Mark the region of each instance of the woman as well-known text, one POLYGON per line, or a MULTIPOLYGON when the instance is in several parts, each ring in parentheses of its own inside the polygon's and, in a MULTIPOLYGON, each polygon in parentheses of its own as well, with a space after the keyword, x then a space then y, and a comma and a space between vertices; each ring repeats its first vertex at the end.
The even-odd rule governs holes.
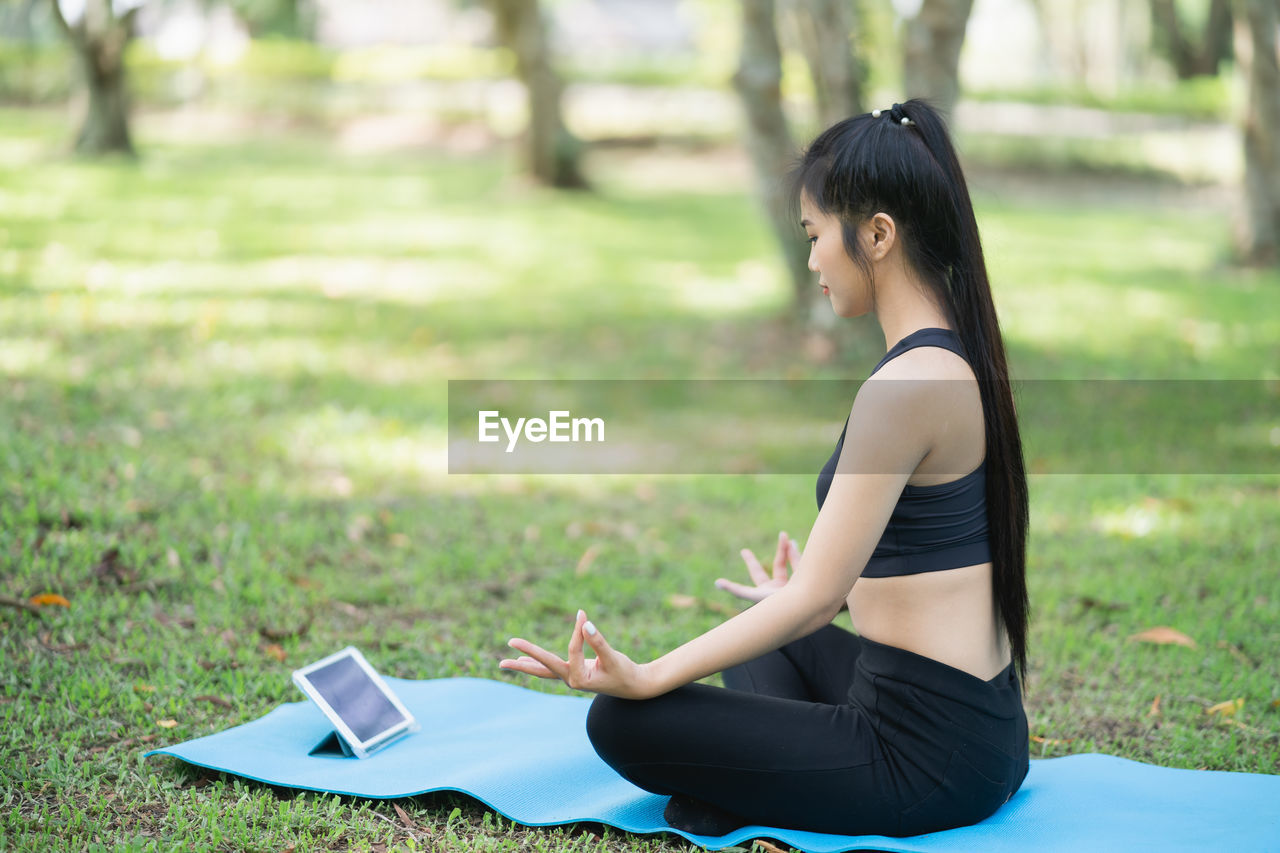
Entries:
POLYGON ((748 823, 844 834, 912 835, 972 824, 989 816, 1019 788, 1029 768, 1027 723, 1022 701, 1029 605, 1024 581, 1027 492, 1021 445, 998 324, 968 190, 944 123, 927 101, 915 100, 840 121, 817 137, 789 174, 790 197, 812 246, 809 264, 839 317, 875 315, 888 350, 856 394, 844 432, 817 481, 818 513, 804 553, 781 533, 771 579, 747 550, 742 552, 756 586, 718 580, 716 584, 757 604, 651 663, 638 664, 612 648, 579 610, 565 660, 521 638, 509 642, 524 655, 499 665, 596 693, 586 726, 595 751, 624 777, 648 791, 671 795, 665 814, 673 827, 716 836, 748 823), (857 634, 830 623, 846 605, 857 634), (725 688, 694 682, 722 671, 725 688), (597 656, 583 659, 584 642, 597 656))

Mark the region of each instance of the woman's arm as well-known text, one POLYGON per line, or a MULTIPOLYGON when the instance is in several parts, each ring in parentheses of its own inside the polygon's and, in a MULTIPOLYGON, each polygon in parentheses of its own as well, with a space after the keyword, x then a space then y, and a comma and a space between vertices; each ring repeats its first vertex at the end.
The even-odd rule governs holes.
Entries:
POLYGON ((852 408, 846 438, 830 489, 811 531, 798 567, 785 587, 723 623, 646 665, 656 695, 754 658, 822 628, 836 616, 882 535, 907 480, 929 450, 930 422, 927 383, 906 381, 867 381, 859 391, 852 408))
POLYGON ((831 621, 838 610, 838 605, 819 608, 816 602, 806 599, 793 579, 788 585, 710 630, 644 666, 649 669, 653 695, 658 695, 756 657, 815 631, 831 621))
POLYGON ((806 542, 805 550, 793 577, 782 589, 712 629, 651 662, 639 665, 612 649, 581 612, 570 639, 568 662, 523 639, 515 638, 508 644, 525 653, 525 658, 501 661, 501 666, 541 677, 561 678, 571 687, 628 698, 649 698, 752 659, 815 631, 832 620, 875 549, 908 478, 929 450, 930 425, 938 420, 923 382, 865 381, 855 398, 841 455, 827 496, 806 542), (595 660, 582 658, 583 642, 598 654, 595 660))

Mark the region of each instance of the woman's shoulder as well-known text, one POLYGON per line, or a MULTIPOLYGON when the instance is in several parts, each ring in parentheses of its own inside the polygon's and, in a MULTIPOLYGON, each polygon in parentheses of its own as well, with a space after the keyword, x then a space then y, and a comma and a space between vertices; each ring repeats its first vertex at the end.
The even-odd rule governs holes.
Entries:
POLYGON ((962 355, 944 347, 924 343, 904 351, 880 366, 868 379, 873 381, 888 380, 972 380, 976 385, 976 378, 972 368, 962 355))

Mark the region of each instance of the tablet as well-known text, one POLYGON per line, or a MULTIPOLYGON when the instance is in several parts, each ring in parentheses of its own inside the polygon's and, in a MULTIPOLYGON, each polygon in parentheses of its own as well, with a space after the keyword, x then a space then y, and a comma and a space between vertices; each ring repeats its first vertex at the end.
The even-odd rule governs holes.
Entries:
POLYGON ((363 758, 417 728, 413 717, 358 650, 351 645, 336 653, 293 672, 292 681, 315 702, 333 724, 344 752, 348 751, 357 758, 363 758))

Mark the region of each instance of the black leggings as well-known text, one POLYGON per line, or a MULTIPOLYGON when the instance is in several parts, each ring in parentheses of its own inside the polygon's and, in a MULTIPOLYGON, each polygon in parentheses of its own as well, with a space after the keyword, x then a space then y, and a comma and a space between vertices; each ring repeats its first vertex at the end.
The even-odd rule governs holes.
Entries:
POLYGON ((906 836, 973 824, 991 815, 1019 788, 1029 768, 1027 723, 1018 680, 1012 664, 989 682, 928 657, 873 641, 832 624, 760 657, 722 672, 725 688, 693 682, 646 701, 596 695, 585 723, 591 743, 601 758, 630 782, 653 793, 691 797, 742 817, 742 823, 842 834, 906 836))

